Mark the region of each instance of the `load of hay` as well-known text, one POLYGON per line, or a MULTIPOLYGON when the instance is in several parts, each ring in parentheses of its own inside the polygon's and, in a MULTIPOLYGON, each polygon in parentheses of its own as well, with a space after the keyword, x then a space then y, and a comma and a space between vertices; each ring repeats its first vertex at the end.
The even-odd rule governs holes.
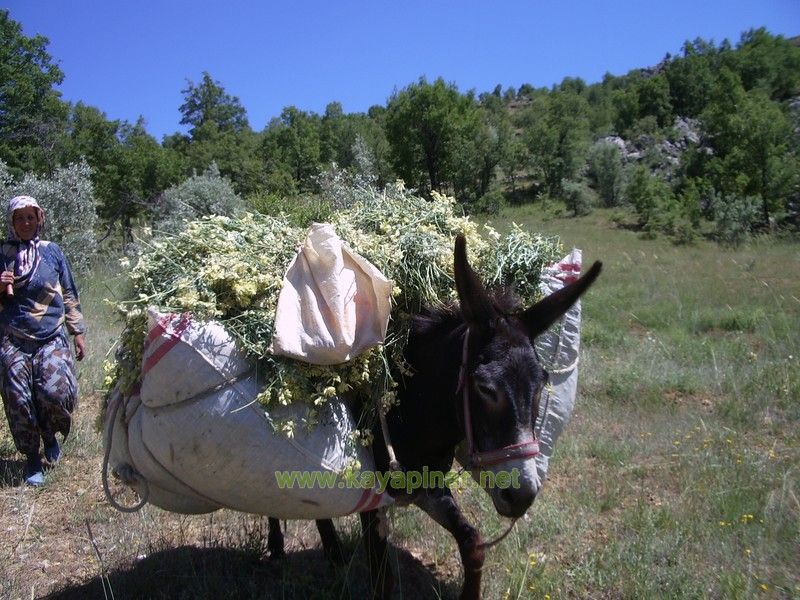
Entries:
POLYGON ((302 402, 309 406, 303 422, 284 422, 276 425, 290 437, 297 427, 313 427, 321 407, 333 397, 347 392, 380 401, 385 408, 393 402, 395 382, 406 370, 402 356, 411 318, 422 306, 456 300, 453 279, 453 245, 456 234, 466 235, 471 263, 487 285, 510 285, 526 305, 540 296, 539 279, 543 267, 559 257, 559 241, 515 228, 505 235, 457 214, 454 200, 434 193, 432 200, 423 199, 397 184, 384 190, 362 189, 354 191, 355 201, 335 215, 331 221, 341 239, 395 282, 391 319, 385 343, 344 364, 329 366, 310 365, 269 353, 276 307, 285 271, 307 233, 283 218, 248 213, 239 218, 209 217, 188 223, 182 232, 142 240, 142 252, 131 270, 132 298, 119 304, 126 322, 115 364, 109 364, 106 384, 124 394, 134 388, 139 379, 148 308, 154 307, 160 312, 191 312, 194 318, 220 322, 257 366, 264 385, 256 400, 264 406, 302 402))

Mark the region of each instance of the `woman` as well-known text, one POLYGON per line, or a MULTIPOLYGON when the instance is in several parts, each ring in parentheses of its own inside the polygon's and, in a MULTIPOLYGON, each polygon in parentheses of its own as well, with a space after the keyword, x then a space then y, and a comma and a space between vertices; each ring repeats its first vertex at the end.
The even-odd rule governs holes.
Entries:
POLYGON ((54 465, 62 454, 55 433, 67 437, 71 426, 71 415, 76 403, 77 387, 73 359, 67 340, 67 332, 74 336, 75 356, 80 361, 85 354, 85 328, 76 287, 67 261, 57 244, 40 240, 39 236, 44 220, 44 213, 35 200, 28 196, 18 196, 10 200, 7 213, 9 238, 2 246, 2 258, 6 266, 0 275, 0 325, 2 332, 0 343, 0 385, 7 419, 17 449, 26 456, 24 478, 27 485, 38 486, 44 483, 42 459, 40 455, 40 438, 44 444, 44 458, 54 465))

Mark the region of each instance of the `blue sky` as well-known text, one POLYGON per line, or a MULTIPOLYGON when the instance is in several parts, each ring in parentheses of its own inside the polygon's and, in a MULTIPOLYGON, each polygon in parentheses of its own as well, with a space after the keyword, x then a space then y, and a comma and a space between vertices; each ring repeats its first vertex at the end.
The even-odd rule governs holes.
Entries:
POLYGON ((623 74, 632 68, 657 64, 667 52, 678 53, 684 41, 698 37, 719 42, 726 38, 736 43, 744 30, 760 26, 787 37, 800 35, 800 0, 677 0, 656 2, 623 0, 526 1, 362 0, 272 2, 251 0, 8 0, 3 5, 29 36, 39 33, 50 39, 49 52, 59 63, 66 76, 60 89, 65 100, 83 101, 104 111, 108 118, 132 121, 144 115, 148 131, 160 140, 163 135, 182 130, 179 110, 187 80, 198 81, 205 70, 243 103, 253 129, 260 130, 288 104, 321 114, 330 101, 341 101, 345 112, 365 111, 374 104, 384 105, 392 93, 425 76, 430 80, 441 77, 463 90, 490 91, 496 86, 549 86, 568 76, 599 82, 604 73, 623 74))

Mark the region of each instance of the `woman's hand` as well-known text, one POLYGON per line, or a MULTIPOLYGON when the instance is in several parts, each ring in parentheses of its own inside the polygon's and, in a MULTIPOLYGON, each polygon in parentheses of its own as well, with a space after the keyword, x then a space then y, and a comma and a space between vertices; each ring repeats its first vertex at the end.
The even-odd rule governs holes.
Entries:
POLYGON ((13 272, 8 270, 4 270, 0 275, 0 292, 4 293, 8 293, 8 286, 11 285, 13 286, 14 280, 14 276, 13 272))
POLYGON ((84 334, 79 334, 74 336, 75 357, 79 362, 84 358, 86 350, 85 338, 84 334))

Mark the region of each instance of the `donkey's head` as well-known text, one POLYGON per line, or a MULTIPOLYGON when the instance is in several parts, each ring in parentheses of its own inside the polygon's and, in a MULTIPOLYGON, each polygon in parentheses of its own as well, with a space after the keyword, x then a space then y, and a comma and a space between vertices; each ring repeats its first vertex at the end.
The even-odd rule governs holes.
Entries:
POLYGON ((601 263, 596 262, 585 275, 527 309, 516 313, 508 313, 492 299, 468 263, 464 236, 458 236, 455 246, 455 279, 462 316, 468 328, 463 349, 459 404, 467 442, 467 458, 474 473, 485 484, 499 513, 504 516, 519 517, 529 508, 541 486, 534 459, 539 450, 533 433, 540 395, 549 377, 539 362, 534 346, 534 339, 549 328, 588 288, 601 271, 601 263))

